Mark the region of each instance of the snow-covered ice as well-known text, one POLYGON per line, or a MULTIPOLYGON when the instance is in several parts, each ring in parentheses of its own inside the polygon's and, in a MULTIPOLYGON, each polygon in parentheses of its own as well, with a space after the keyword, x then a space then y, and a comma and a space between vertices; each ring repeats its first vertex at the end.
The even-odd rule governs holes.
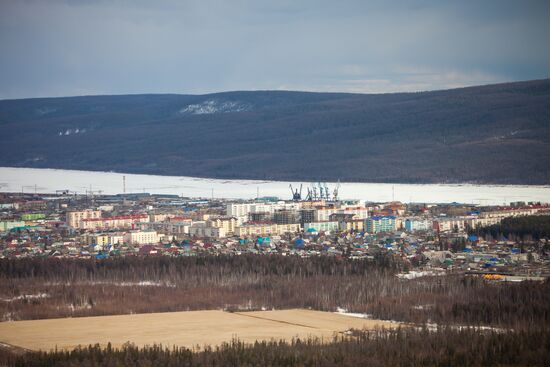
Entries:
MULTIPOLYGON (((115 194, 123 192, 123 176, 126 176, 126 192, 145 192, 161 194, 175 194, 190 197, 212 197, 223 198, 246 199, 256 198, 258 192, 260 196, 277 196, 284 199, 290 199, 290 182, 295 187, 299 186, 300 182, 212 179, 181 176, 163 176, 68 170, 0 167, 0 192, 34 192, 36 184, 36 192, 53 193, 57 190, 68 190, 84 194, 88 190, 101 191, 105 194, 115 194)), ((341 198, 366 200, 380 202, 395 200, 406 202, 442 203, 457 202, 472 204, 495 205, 517 201, 533 201, 550 202, 550 186, 447 184, 408 184, 374 183, 342 183, 339 192, 341 198)), ((309 184, 303 181, 305 187, 309 184)), ((335 185, 329 183, 330 188, 335 185)))

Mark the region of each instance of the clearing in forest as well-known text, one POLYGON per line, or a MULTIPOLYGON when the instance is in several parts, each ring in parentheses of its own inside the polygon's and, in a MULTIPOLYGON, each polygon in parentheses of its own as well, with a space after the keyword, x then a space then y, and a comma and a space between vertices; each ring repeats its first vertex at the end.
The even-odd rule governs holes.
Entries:
POLYGON ((286 310, 247 312, 227 312, 215 310, 122 315, 4 322, 0 322, 0 342, 32 350, 72 349, 79 345, 85 346, 98 343, 104 346, 110 341, 116 348, 129 341, 139 346, 157 344, 165 346, 177 346, 192 347, 209 345, 214 346, 237 338, 244 342, 253 342, 257 340, 289 340, 296 337, 305 338, 310 336, 322 338, 328 341, 336 334, 352 329, 373 329, 377 327, 395 328, 396 324, 386 321, 365 319, 327 312, 299 309, 286 310))

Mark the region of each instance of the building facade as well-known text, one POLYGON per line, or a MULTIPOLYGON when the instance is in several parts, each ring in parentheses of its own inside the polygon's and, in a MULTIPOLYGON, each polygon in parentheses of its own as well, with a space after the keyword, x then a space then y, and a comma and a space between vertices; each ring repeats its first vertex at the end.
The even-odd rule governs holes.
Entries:
POLYGON ((159 242, 161 238, 156 231, 141 231, 131 231, 124 234, 124 242, 131 244, 137 244, 141 245, 146 244, 155 244, 159 242))
POLYGON ((139 215, 116 216, 112 217, 83 219, 80 222, 80 228, 88 230, 109 229, 132 229, 137 227, 139 223, 149 222, 149 216, 146 214, 137 214, 139 215))
POLYGON ((392 216, 374 216, 366 219, 366 231, 369 233, 392 232, 396 230, 396 217, 392 216))
POLYGON ((93 219, 93 220, 102 218, 102 212, 98 210, 87 209, 80 211, 70 211, 66 213, 66 221, 69 226, 73 228, 81 228, 81 222, 84 220, 93 219))

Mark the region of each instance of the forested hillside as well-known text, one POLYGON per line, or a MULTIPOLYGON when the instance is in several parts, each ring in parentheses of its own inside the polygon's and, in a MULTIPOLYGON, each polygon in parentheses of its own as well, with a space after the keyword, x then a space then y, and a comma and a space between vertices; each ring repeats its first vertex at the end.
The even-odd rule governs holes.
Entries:
POLYGON ((288 180, 332 180, 374 182, 459 182, 537 184, 550 184, 550 79, 430 92, 369 95, 272 91, 234 92, 203 95, 131 95, 33 99, 0 101, 0 166, 41 167, 225 178, 246 178, 288 180))

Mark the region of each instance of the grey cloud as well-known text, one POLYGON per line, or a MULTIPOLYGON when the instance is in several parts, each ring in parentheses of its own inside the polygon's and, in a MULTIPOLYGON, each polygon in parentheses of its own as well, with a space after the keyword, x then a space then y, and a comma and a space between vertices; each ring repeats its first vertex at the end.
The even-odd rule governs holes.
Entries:
POLYGON ((433 0, 415 1, 339 1, 221 1, 209 0, 197 1, 91 0, 25 1, 5 0, 0 3, 0 98, 94 94, 145 93, 199 93, 243 89, 295 89, 325 91, 381 92, 435 89, 477 84, 550 77, 550 44, 546 40, 550 34, 550 7, 548 1, 472 1, 450 2, 433 0))

